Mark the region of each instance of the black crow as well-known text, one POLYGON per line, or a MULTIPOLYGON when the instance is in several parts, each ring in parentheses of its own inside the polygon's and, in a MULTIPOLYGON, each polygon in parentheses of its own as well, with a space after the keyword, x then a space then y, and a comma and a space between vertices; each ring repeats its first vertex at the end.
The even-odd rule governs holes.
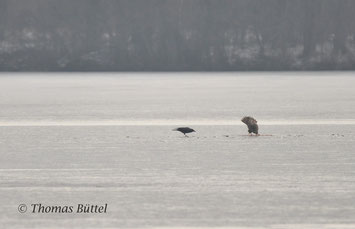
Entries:
POLYGON ((189 137, 185 134, 189 133, 196 132, 196 131, 188 127, 180 127, 172 130, 175 131, 179 131, 185 135, 187 137, 189 137))
POLYGON ((241 121, 247 125, 248 126, 248 130, 249 134, 256 133, 254 134, 259 135, 258 132, 258 128, 257 121, 252 117, 246 116, 248 117, 244 117, 241 121))

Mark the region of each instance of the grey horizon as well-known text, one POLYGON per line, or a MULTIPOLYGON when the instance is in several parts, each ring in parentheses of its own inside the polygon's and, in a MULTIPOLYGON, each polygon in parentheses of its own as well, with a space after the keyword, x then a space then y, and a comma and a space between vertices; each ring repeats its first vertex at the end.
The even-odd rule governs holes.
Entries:
POLYGON ((324 0, 271 0, 267 1, 257 0, 151 0, 147 1, 139 0, 77 0, 73 1, 65 0, 60 1, 50 0, 0 0, 0 71, 212 71, 285 70, 355 70, 355 13, 355 2, 347 0, 342 1, 324 0))

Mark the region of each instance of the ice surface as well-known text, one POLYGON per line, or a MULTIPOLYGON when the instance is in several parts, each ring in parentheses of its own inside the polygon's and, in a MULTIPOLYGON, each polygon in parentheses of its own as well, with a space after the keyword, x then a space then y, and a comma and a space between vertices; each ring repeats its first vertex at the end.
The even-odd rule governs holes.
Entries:
POLYGON ((205 121, 223 122, 231 120, 240 123, 240 117, 247 115, 253 115, 261 122, 275 120, 308 120, 331 119, 341 120, 346 119, 354 119, 355 115, 354 103, 355 95, 355 78, 352 73, 319 73, 267 73, 193 74, 186 73, 166 74, 162 73, 138 74, 107 74, 101 73, 85 75, 81 74, 55 74, 1 75, 0 80, 0 95, 1 101, 0 118, 1 124, 10 121, 22 122, 37 121, 75 121, 79 122, 100 121, 138 121, 147 122, 156 120, 205 121))
POLYGON ((228 228, 355 228, 355 138, 353 121, 355 110, 354 78, 341 74, 321 76, 283 75, 279 73, 275 76, 259 75, 234 77, 230 75, 192 75, 156 75, 147 76, 137 75, 118 76, 110 75, 92 75, 88 77, 73 75, 53 75, 4 76, 0 78, 0 156, 0 198, 2 206, 0 210, 0 224, 5 228, 83 228, 221 227, 228 228), (75 205, 79 203, 108 204, 108 213, 103 215, 49 214, 18 213, 17 206, 21 204, 41 203, 48 205, 75 205), (259 120, 261 133, 272 136, 248 137, 246 126, 237 125, 242 115, 253 115, 259 120), (191 126, 197 131, 186 138, 181 133, 170 131, 185 121, 190 124, 203 124, 191 126))

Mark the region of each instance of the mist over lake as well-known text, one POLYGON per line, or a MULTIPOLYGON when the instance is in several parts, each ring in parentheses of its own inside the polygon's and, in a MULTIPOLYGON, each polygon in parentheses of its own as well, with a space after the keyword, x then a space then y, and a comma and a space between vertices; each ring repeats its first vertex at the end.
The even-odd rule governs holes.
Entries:
POLYGON ((354 14, 355 2, 350 0, 267 0, 148 0, 74 0, 0 0, 0 71, 214 71, 326 70, 355 70, 355 18, 354 14))

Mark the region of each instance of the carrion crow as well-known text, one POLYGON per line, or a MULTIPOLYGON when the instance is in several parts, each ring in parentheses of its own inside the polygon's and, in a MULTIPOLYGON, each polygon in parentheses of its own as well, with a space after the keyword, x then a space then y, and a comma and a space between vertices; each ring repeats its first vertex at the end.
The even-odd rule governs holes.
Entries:
POLYGON ((174 131, 178 131, 182 133, 187 137, 189 137, 185 134, 189 133, 196 132, 196 131, 188 127, 180 127, 172 130, 174 131))

